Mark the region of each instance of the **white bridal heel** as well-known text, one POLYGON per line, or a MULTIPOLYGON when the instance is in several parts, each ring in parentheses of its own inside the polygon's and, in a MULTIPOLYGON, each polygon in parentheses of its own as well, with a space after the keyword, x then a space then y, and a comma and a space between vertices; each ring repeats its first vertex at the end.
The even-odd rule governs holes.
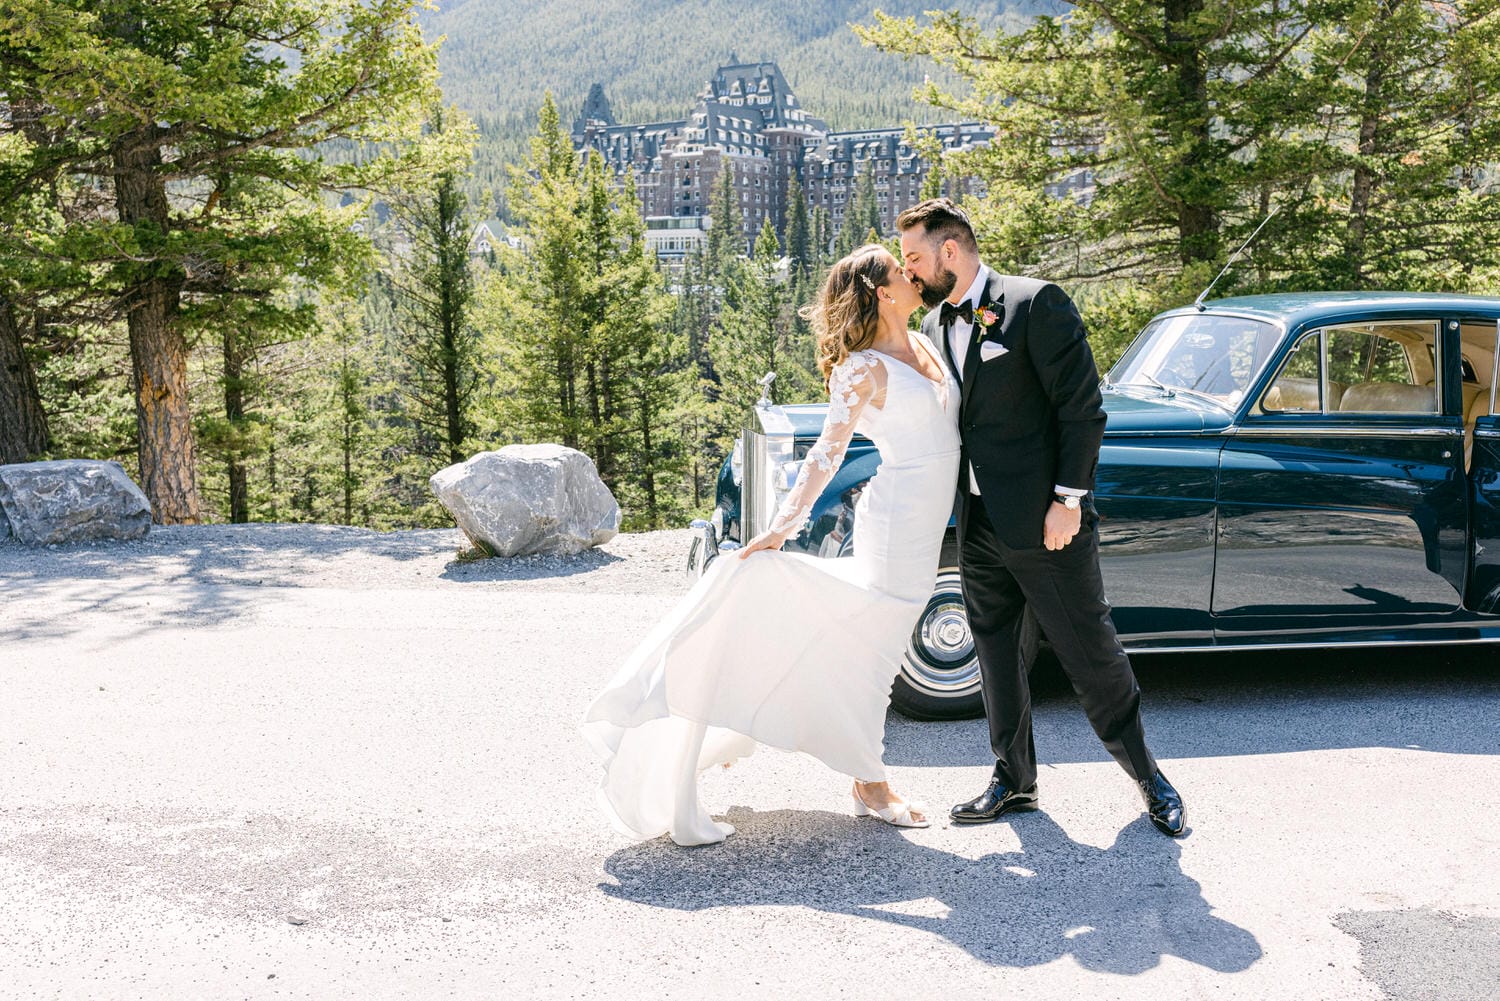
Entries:
POLYGON ((873 816, 884 822, 893 826, 909 828, 926 828, 930 826, 930 819, 915 820, 911 811, 926 812, 924 804, 918 803, 903 803, 899 809, 893 806, 877 809, 864 802, 856 786, 851 791, 854 816, 859 817, 873 816))

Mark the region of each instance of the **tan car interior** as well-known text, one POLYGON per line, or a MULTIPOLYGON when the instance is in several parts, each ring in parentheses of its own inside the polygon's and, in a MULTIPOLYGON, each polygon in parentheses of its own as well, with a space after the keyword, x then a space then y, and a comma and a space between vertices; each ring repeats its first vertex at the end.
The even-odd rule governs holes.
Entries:
MULTIPOLYGON (((1398 341, 1405 355, 1409 372, 1408 382, 1376 381, 1350 383, 1329 379, 1327 407, 1320 405, 1318 379, 1287 376, 1278 377, 1261 400, 1263 412, 1346 413, 1438 413, 1432 358, 1435 323, 1395 323, 1364 325, 1350 329, 1398 341)), ((1479 417, 1490 413, 1490 386, 1495 357, 1496 325, 1490 321, 1462 324, 1461 331, 1466 468, 1471 458, 1474 424, 1479 417)))

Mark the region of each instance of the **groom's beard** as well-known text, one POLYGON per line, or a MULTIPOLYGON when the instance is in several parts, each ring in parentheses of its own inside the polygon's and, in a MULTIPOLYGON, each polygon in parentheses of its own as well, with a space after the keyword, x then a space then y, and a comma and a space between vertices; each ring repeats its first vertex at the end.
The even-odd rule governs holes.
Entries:
POLYGON ((939 264, 931 282, 921 281, 920 294, 926 308, 936 308, 950 296, 956 286, 956 273, 939 264))

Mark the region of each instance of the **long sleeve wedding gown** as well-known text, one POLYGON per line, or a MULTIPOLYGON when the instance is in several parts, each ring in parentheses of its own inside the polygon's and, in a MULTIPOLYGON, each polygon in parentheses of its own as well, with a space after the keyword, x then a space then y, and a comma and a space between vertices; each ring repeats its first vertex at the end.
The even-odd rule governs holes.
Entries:
POLYGON ((713 821, 696 801, 697 773, 751 753, 756 743, 809 753, 837 771, 863 781, 883 781, 884 726, 890 691, 905 645, 932 588, 957 480, 959 439, 956 422, 959 389, 928 340, 916 334, 911 340, 930 355, 944 379, 935 382, 897 358, 870 350, 857 352, 830 373, 830 403, 825 425, 772 525, 777 530, 800 527, 838 466, 856 429, 874 441, 883 461, 856 504, 852 558, 826 559, 774 550, 721 557, 640 644, 587 712, 582 731, 604 759, 599 805, 620 832, 643 841, 669 832, 681 845, 719 841, 733 829, 713 821))

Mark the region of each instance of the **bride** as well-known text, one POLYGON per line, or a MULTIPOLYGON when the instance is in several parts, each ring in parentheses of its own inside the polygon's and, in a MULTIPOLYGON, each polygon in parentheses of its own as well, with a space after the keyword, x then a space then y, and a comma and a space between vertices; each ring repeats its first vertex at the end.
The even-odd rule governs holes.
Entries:
POLYGON ((922 298, 890 251, 868 244, 834 264, 809 314, 817 336, 818 363, 829 388, 829 408, 824 428, 769 528, 731 558, 720 558, 636 649, 587 712, 582 730, 604 759, 598 802, 619 832, 643 841, 667 833, 679 846, 720 842, 735 829, 708 816, 697 797, 697 774, 753 752, 756 743, 808 753, 853 779, 852 811, 904 827, 926 827, 928 818, 889 787, 882 758, 885 715, 900 656, 931 591, 957 482, 959 439, 955 417, 959 393, 932 343, 907 325, 922 298), (858 430, 876 443, 882 464, 856 504, 852 558, 826 559, 778 551, 800 529, 858 430))

